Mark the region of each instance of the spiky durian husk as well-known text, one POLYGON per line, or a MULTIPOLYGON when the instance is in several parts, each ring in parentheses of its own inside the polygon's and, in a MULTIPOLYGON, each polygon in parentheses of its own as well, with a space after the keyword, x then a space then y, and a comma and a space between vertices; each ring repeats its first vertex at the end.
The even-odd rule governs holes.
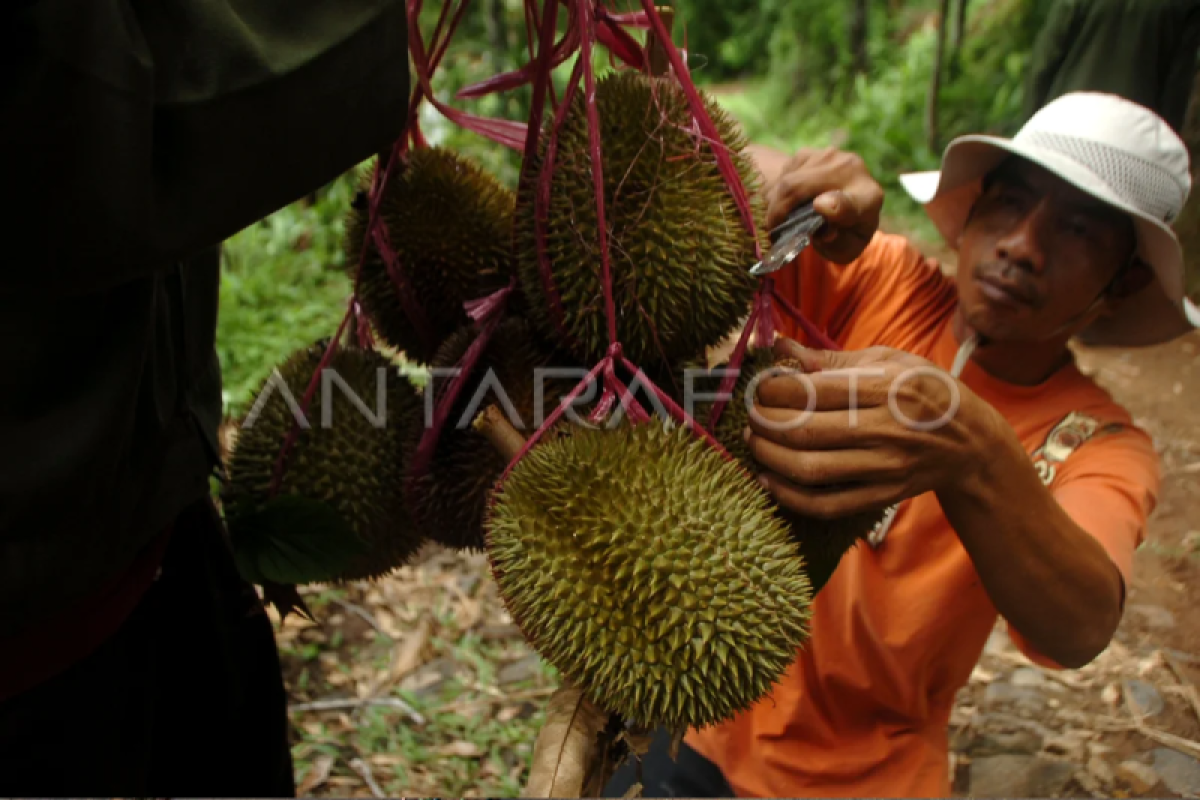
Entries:
MULTIPOLYGON (((805 567, 814 595, 824 587, 845 554, 868 535, 883 516, 883 512, 865 512, 834 519, 819 519, 804 516, 779 505, 777 512, 787 523, 805 561, 805 567)), ((768 376, 765 372, 777 364, 771 349, 762 348, 747 351, 728 401, 713 431, 714 436, 746 469, 756 473, 762 470, 751 454, 744 438, 744 432, 750 421, 750 407, 754 402, 753 394, 746 396, 756 375, 762 375, 760 381, 768 376)), ((710 377, 695 381, 694 386, 703 392, 716 393, 722 378, 721 373, 715 371, 710 377)), ((696 404, 697 423, 707 427, 712 407, 711 401, 696 404)), ((798 365, 788 362, 778 362, 778 366, 796 370, 798 365)))
POLYGON ((639 726, 692 727, 721 722, 762 698, 795 658, 808 633, 810 590, 801 560, 783 522, 773 514, 768 497, 744 470, 683 428, 652 422, 608 430, 577 427, 529 451, 498 491, 488 519, 487 542, 500 593, 518 625, 538 652, 602 707, 639 726))
MULTIPOLYGON (((421 338, 406 313, 389 274, 373 243, 362 269, 359 297, 372 323, 383 340, 416 361, 428 364, 443 340, 469 321, 462 304, 507 286, 516 268, 512 256, 512 216, 515 199, 513 193, 474 161, 438 147, 413 149, 390 179, 379 208, 391 242, 434 337, 432 347, 421 338)), ((352 280, 357 270, 368 218, 366 203, 351 210, 346 223, 345 268, 352 280)), ((362 189, 370 188, 370 172, 364 175, 362 189)))
MULTIPOLYGON (((483 548, 483 522, 488 494, 508 463, 488 440, 471 425, 473 417, 495 402, 511 424, 526 437, 530 437, 555 409, 558 399, 569 392, 582 376, 572 379, 545 377, 540 417, 535 414, 536 368, 571 367, 564 354, 537 337, 524 319, 508 318, 497 328, 458 397, 441 433, 432 459, 423 475, 417 476, 411 490, 413 519, 428 537, 448 547, 475 550, 483 548), (480 400, 473 399, 486 378, 492 386, 480 400), (509 416, 508 401, 517 417, 509 416), (497 384, 503 391, 503 399, 496 391, 497 384)), ((436 368, 454 368, 480 333, 475 326, 465 326, 454 333, 439 350, 431 365, 436 368)), ((409 453, 415 452, 424 426, 410 432, 409 453)), ((451 378, 440 377, 434 387, 439 395, 451 378)))
MULTIPOLYGON (((602 77, 595 88, 603 157, 605 211, 618 335, 628 358, 648 370, 661 370, 722 340, 749 308, 756 282, 747 272, 754 261, 754 245, 720 173, 711 147, 691 134, 692 118, 683 89, 671 81, 625 70, 602 77)), ((565 312, 564 324, 575 358, 592 364, 602 357, 609 345, 602 288, 596 206, 583 93, 577 94, 559 134, 547 219, 546 245, 555 287, 565 312)), ((535 242, 534 179, 521 188, 517 208, 519 274, 532 318, 546 335, 562 338, 541 279, 535 242)), ((763 218, 756 171, 743 151, 744 137, 726 112, 706 97, 706 107, 729 149, 747 190, 759 231, 763 218)), ((544 162, 548 137, 544 136, 532 169, 535 176, 544 162)))
MULTIPOLYGON (((287 459, 278 495, 299 495, 328 505, 337 511, 369 549, 344 570, 328 575, 327 581, 338 582, 379 577, 403 565, 424 541, 410 521, 401 493, 403 446, 408 429, 421 423, 421 397, 390 361, 377 352, 344 346, 338 348, 326 368, 342 379, 373 415, 383 415, 383 427, 376 427, 337 383, 331 379, 327 423, 325 394, 319 383, 305 415, 309 428, 300 429, 287 459), (378 380, 386 380, 386 408, 377 406, 378 380)), ((222 502, 230 522, 230 533, 236 547, 238 518, 267 504, 272 474, 281 449, 296 419, 281 388, 267 382, 257 391, 249 413, 240 428, 229 465, 229 480, 222 493, 222 502)), ((298 408, 327 347, 324 340, 292 353, 277 370, 298 408)))

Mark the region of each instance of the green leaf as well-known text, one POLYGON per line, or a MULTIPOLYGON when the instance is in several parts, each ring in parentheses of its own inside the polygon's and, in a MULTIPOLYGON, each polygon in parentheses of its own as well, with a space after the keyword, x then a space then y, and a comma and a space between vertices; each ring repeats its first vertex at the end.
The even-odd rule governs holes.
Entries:
POLYGON ((256 583, 302 584, 332 580, 358 556, 366 552, 367 546, 356 534, 348 522, 331 506, 323 502, 298 495, 281 495, 256 511, 229 520, 230 533, 238 568, 247 580, 256 583))

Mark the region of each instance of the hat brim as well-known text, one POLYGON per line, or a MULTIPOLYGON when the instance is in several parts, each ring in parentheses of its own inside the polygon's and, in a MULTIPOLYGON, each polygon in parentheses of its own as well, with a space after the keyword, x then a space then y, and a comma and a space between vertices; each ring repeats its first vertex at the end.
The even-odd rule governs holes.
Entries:
POLYGON ((902 186, 924 209, 949 246, 956 248, 973 205, 980 193, 983 177, 1010 156, 1018 156, 1047 169, 1080 190, 1132 216, 1137 234, 1139 255, 1154 271, 1157 279, 1123 301, 1113 312, 1096 320, 1081 336, 1090 345, 1134 347, 1161 344, 1197 328, 1183 293, 1183 262, 1181 246, 1170 226, 1126 204, 1099 182, 1095 175, 1073 161, 1054 152, 999 137, 972 135, 957 138, 946 148, 941 171, 903 174, 900 178, 902 186))

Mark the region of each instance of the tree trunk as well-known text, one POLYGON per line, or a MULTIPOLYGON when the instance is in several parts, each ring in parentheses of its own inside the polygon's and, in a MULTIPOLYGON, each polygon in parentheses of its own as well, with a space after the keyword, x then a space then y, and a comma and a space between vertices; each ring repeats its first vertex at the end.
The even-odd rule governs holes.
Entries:
POLYGON ((952 52, 954 57, 957 57, 961 49, 965 35, 966 11, 968 0, 956 0, 955 19, 954 31, 952 43, 952 52))
POLYGON ((941 0, 938 22, 938 30, 935 57, 926 107, 926 120, 927 142, 930 150, 936 153, 939 151, 938 111, 938 98, 940 90, 945 50, 946 32, 950 0, 941 0))
POLYGON ((509 46, 508 29, 505 12, 505 0, 486 0, 484 11, 484 16, 488 45, 498 66, 503 68, 509 46))
POLYGON ((868 38, 869 10, 869 0, 850 0, 850 16, 848 28, 849 34, 849 44, 852 55, 852 67, 854 75, 866 74, 869 69, 869 57, 867 48, 868 38))
POLYGON ((967 34, 967 0, 954 0, 954 32, 950 41, 950 60, 949 73, 951 81, 956 81, 962 73, 962 48, 963 40, 967 34))

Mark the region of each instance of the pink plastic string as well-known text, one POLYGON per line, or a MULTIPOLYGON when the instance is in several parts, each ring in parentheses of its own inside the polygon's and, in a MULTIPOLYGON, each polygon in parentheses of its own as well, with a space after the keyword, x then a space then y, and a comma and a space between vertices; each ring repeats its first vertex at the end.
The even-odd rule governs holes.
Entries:
MULTIPOLYGON (((728 372, 719 386, 719 395, 726 395, 730 393, 737 379, 748 345, 751 333, 757 324, 758 318, 762 312, 762 306, 759 301, 761 290, 755 297, 751 312, 726 365, 728 372)), ((723 399, 717 399, 709 413, 708 426, 714 431, 729 400, 723 399)))
POLYGON ((446 422, 458 397, 472 375, 479 360, 503 319, 508 299, 515 287, 515 278, 509 285, 484 298, 464 304, 480 328, 479 333, 455 366, 461 371, 450 380, 436 402, 431 425, 424 430, 410 466, 409 491, 413 490, 417 481, 424 476, 431 461, 446 422))
MULTIPOLYGON (((696 431, 728 459, 732 461, 732 457, 713 435, 696 421, 665 392, 655 384, 651 378, 643 373, 646 383, 655 393, 666 409, 674 418, 696 431)), ((622 358, 622 364, 635 375, 639 369, 627 359, 622 358)))
MULTIPOLYGON (((438 100, 432 89, 428 72, 429 60, 418 23, 422 0, 409 0, 408 4, 410 21, 409 30, 410 55, 414 64, 417 79, 426 100, 449 120, 462 127, 512 149, 521 150, 525 139, 526 125, 512 121, 483 117, 458 110, 438 100)), ((469 1, 464 0, 455 19, 460 19, 469 1)))
POLYGON ((564 92, 564 96, 556 112, 547 141, 546 159, 538 176, 534 202, 535 234, 535 249, 538 260, 539 277, 549 302, 551 320, 561 336, 568 342, 575 342, 565 325, 565 312, 553 279, 553 272, 546 246, 548 215, 559 133, 572 104, 584 63, 582 56, 576 63, 564 92))
MULTIPOLYGON (((353 314, 352 309, 348 309, 313 374, 300 403, 301 414, 306 417, 313 397, 320 381, 321 376, 336 352, 341 336, 346 329, 353 314)), ((274 498, 279 492, 285 471, 286 460, 298 437, 300 430, 299 420, 294 420, 274 464, 267 494, 268 499, 274 498)))
POLYGON ((842 349, 840 345, 817 327, 810 321, 784 297, 780 294, 773 284, 770 288, 774 301, 797 323, 801 330, 814 346, 825 350, 838 351, 842 349))
POLYGON ((579 63, 582 63, 585 89, 585 107, 588 126, 589 148, 592 170, 600 253, 601 281, 604 295, 606 319, 610 345, 618 345, 615 307, 613 298, 608 231, 605 213, 603 163, 596 98, 595 78, 592 60, 592 50, 595 37, 595 19, 592 13, 592 0, 577 0, 582 28, 581 35, 581 50, 579 63))
POLYGON ((372 231, 377 250, 383 261, 389 277, 405 315, 413 326, 426 349, 430 352, 437 347, 438 342, 428 318, 413 287, 401 265, 399 259, 390 243, 390 238, 386 225, 376 224, 372 231))
POLYGON ((598 364, 563 398, 555 409, 546 419, 540 427, 528 438, 523 446, 511 460, 497 481, 496 486, 500 486, 519 462, 540 440, 545 434, 561 417, 583 391, 586 387, 592 384, 605 366, 606 358, 598 364))
MULTIPOLYGON (((536 58, 532 59, 519 69, 507 72, 465 87, 455 95, 460 99, 473 99, 504 91, 508 91, 533 82, 538 74, 539 64, 536 58)), ((578 33, 572 29, 556 44, 550 68, 555 69, 567 61, 578 46, 578 33)))
POLYGON ((701 131, 710 143, 714 143, 713 150, 720 171, 734 199, 745 227, 755 242, 755 258, 760 259, 762 255, 756 228, 746 192, 728 151, 724 145, 719 133, 708 114, 702 99, 691 80, 690 75, 661 18, 652 0, 640 0, 652 29, 665 45, 664 49, 688 100, 694 117, 701 131), (719 142, 723 145, 715 146, 719 142))

